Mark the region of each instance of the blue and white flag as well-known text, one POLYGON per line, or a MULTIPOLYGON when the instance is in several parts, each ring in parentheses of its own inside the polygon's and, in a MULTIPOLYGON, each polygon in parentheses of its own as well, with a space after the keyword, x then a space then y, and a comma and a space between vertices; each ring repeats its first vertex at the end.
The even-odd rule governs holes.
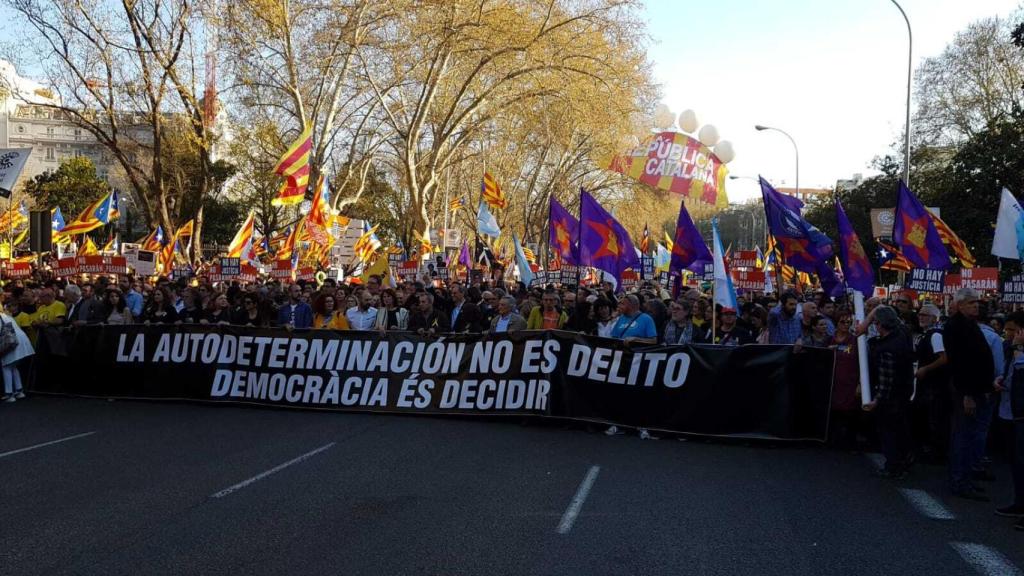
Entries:
POLYGON ((713 240, 714 282, 714 304, 720 304, 723 309, 730 309, 736 312, 737 306, 737 302, 733 283, 724 262, 724 249, 720 237, 717 224, 717 218, 712 219, 713 240))
POLYGON ((486 203, 481 201, 479 205, 477 220, 477 231, 482 234, 496 238, 500 235, 500 229, 496 220, 489 210, 486 203))
POLYGON ((1024 211, 1009 189, 1003 188, 991 253, 999 257, 1011 259, 1024 260, 1024 211))

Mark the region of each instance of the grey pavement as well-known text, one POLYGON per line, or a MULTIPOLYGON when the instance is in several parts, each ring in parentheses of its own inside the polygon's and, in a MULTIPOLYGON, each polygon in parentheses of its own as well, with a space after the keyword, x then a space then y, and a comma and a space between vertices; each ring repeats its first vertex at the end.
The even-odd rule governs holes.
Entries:
POLYGON ((36 397, 0 408, 0 574, 464 574, 813 575, 836 574, 1013 574, 1024 566, 1024 534, 1012 530, 1013 521, 992 515, 992 508, 1009 498, 1009 476, 1002 467, 992 488, 995 505, 952 500, 944 491, 942 468, 919 466, 910 480, 898 483, 872 478, 867 457, 805 445, 770 446, 667 438, 647 442, 633 434, 611 437, 558 423, 357 414, 231 406, 36 397), (567 532, 556 530, 591 467, 600 467, 567 532), (951 520, 931 520, 907 493, 941 508, 951 520), (4 456, 9 452, 90 432, 94 433, 4 456))

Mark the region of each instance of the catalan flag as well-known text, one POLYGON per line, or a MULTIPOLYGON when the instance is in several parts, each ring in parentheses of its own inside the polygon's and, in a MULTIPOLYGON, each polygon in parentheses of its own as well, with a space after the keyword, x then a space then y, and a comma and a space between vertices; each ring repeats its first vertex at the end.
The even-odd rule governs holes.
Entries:
POLYGON ((964 268, 973 268, 977 262, 966 245, 938 215, 928 210, 942 243, 950 247, 964 268))
POLYGON ((524 243, 521 247, 522 252, 526 259, 530 264, 536 264, 536 256, 533 250, 526 245, 524 243))
POLYGON ((19 204, 17 210, 8 210, 0 213, 0 233, 6 234, 11 232, 28 223, 29 217, 29 210, 27 205, 23 199, 19 204))
POLYGON ((109 223, 110 215, 110 210, 112 195, 108 193, 98 200, 89 205, 75 220, 67 224, 60 233, 63 236, 84 234, 109 223))
POLYGON ((251 260, 252 244, 255 231, 255 224, 254 213, 250 212, 248 216, 235 236, 229 246, 227 256, 241 258, 243 262, 251 260))
POLYGON ((449 206, 450 212, 457 212, 465 207, 465 201, 464 197, 460 196, 450 201, 449 206))
POLYGON ((161 226, 159 225, 149 234, 138 242, 142 248, 140 249, 147 251, 159 251, 165 242, 165 236, 161 226))
POLYGON ((93 241, 90 237, 86 236, 85 240, 82 245, 82 247, 78 250, 77 254, 83 256, 99 255, 99 251, 93 241))
POLYGON ((879 247, 878 256, 879 262, 882 269, 907 272, 914 269, 914 264, 908 259, 893 245, 879 241, 878 243, 879 247))
POLYGON ((183 225, 177 230, 176 234, 176 238, 184 238, 191 237, 194 233, 194 221, 195 220, 191 219, 183 225))
POLYGON ((302 201, 308 186, 310 170, 310 159, 312 148, 312 126, 306 126, 298 138, 288 149, 274 168, 274 173, 286 178, 280 189, 278 197, 271 202, 275 205, 292 205, 302 201))
POLYGON ((289 231, 275 257, 279 260, 293 259, 298 253, 298 240, 302 233, 301 231, 306 219, 302 218, 289 231))
POLYGON ((355 255, 363 262, 367 263, 375 252, 381 247, 381 243, 375 233, 377 225, 370 227, 368 223, 364 219, 363 228, 363 233, 360 238, 356 241, 354 248, 355 255))
POLYGON ((307 216, 305 228, 310 240, 321 246, 327 246, 332 239, 328 231, 331 217, 329 202, 329 191, 325 177, 322 173, 319 178, 311 204, 310 211, 307 216))
POLYGON ((120 217, 119 207, 120 203, 120 194, 117 190, 113 190, 111 198, 111 202, 109 212, 109 221, 114 221, 120 217))
POLYGON ((413 233, 414 238, 418 241, 419 245, 420 254, 423 255, 429 254, 434 250, 429 236, 429 232, 422 234, 414 228, 413 233))
POLYGON ((488 205, 494 208, 507 208, 508 204, 507 199, 497 181, 489 173, 485 172, 482 182, 482 198, 488 205))
POLYGON ((52 232, 55 234, 63 230, 66 224, 62 213, 59 207, 55 207, 51 212, 51 216, 52 232))
POLYGON ((648 225, 645 222, 645 226, 643 231, 639 248, 642 254, 645 256, 650 252, 650 234, 648 225))

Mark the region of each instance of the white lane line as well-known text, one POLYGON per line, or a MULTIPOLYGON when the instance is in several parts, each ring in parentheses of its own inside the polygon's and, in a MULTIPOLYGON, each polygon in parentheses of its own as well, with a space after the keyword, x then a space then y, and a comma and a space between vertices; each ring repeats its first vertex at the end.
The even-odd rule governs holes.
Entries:
POLYGON ((940 502, 924 490, 908 488, 898 488, 898 490, 910 503, 916 510, 926 517, 937 520, 955 520, 955 515, 940 502))
POLYGON ((212 498, 222 498, 234 492, 295 464, 299 463, 311 457, 332 447, 336 443, 332 442, 328 444, 306 453, 237 484, 231 486, 211 495, 212 498))
POLYGON ((972 566, 978 574, 985 576, 1022 576, 1024 573, 999 552, 985 545, 965 542, 950 542, 951 546, 956 550, 966 563, 972 566))
POLYGON ((93 431, 63 438, 35 445, 11 451, 0 453, 0 458, 9 456, 47 446, 72 440, 92 435, 97 432, 93 431))
POLYGON ((557 533, 561 534, 565 534, 570 531, 575 520, 579 514, 586 499, 600 471, 600 466, 595 465, 590 468, 577 490, 573 498, 565 512, 557 528, 557 533))

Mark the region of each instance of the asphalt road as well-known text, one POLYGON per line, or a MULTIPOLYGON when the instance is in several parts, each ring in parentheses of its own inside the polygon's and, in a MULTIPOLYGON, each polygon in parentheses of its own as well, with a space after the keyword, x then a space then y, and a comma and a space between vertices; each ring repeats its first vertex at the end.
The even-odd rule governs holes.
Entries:
MULTIPOLYGON (((1011 530, 1013 521, 992 515, 992 505, 953 500, 943 490, 943 469, 921 466, 910 480, 899 483, 871 478, 869 458, 810 446, 771 447, 669 439, 645 442, 634 435, 612 436, 551 424, 332 413, 170 403, 150 403, 37 397, 0 408, 0 574, 276 574, 534 574, 637 575, 1016 574, 1024 563, 1024 534, 1011 530)), ((1010 495, 1009 474, 997 467, 999 481, 989 487, 1000 505, 1010 495)))

